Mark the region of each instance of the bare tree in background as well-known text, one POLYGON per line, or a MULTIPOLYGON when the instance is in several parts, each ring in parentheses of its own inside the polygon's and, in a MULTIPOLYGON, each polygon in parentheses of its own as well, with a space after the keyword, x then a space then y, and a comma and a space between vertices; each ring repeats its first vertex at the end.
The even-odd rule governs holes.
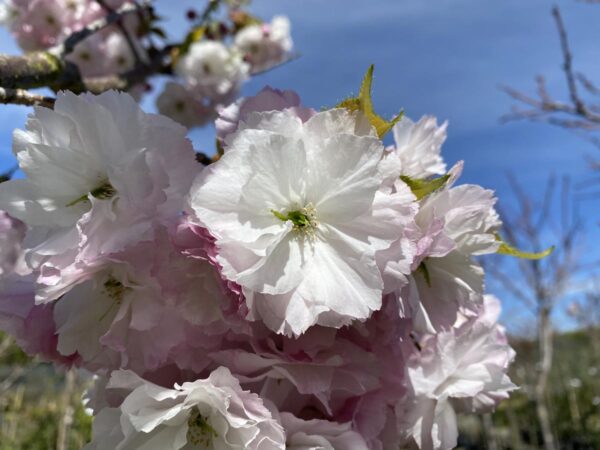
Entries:
POLYGON ((504 235, 507 241, 519 248, 530 248, 537 252, 542 251, 550 245, 555 245, 556 249, 549 257, 539 260, 517 259, 513 260, 493 258, 485 263, 492 281, 523 303, 535 316, 537 321, 537 336, 539 351, 538 370, 533 390, 535 395, 536 409, 545 449, 552 450, 559 448, 554 435, 547 396, 547 384, 553 361, 553 333, 552 314, 558 302, 563 299, 565 293, 576 275, 586 268, 582 263, 580 252, 583 230, 571 202, 570 182, 566 177, 558 183, 555 177, 550 177, 545 188, 542 204, 538 205, 524 191, 514 177, 510 176, 509 179, 516 202, 516 208, 499 208, 504 222, 503 229, 504 235))
POLYGON ((585 330, 591 344, 594 360, 594 364, 600 364, 600 283, 599 279, 594 279, 584 285, 584 293, 581 298, 569 305, 568 312, 577 322, 580 327, 585 330))
MULTIPOLYGON (((559 35, 563 61, 562 63, 568 95, 568 99, 563 101, 559 100, 548 92, 544 76, 540 75, 536 77, 536 93, 532 95, 508 86, 500 87, 511 97, 517 101, 511 112, 503 117, 502 121, 519 120, 524 119, 552 124, 573 131, 582 136, 600 148, 600 85, 595 83, 587 76, 579 72, 574 68, 572 51, 569 43, 567 31, 559 7, 553 6, 552 13, 559 35)), ((600 170, 600 163, 597 159, 590 162, 596 170, 600 170)), ((584 3, 600 4, 600 0, 583 0, 584 3)))

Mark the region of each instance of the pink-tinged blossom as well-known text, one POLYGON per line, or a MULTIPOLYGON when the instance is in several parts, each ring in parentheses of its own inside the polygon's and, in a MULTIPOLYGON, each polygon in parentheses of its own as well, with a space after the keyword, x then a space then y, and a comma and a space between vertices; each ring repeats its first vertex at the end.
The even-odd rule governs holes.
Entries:
POLYGON ((13 337, 18 345, 29 355, 38 356, 45 360, 67 365, 75 363, 78 359, 77 355, 63 356, 57 350, 57 340, 55 324, 53 318, 54 304, 35 305, 35 284, 32 276, 20 276, 16 274, 0 277, 0 329, 13 337))
POLYGON ((31 228, 26 240, 29 263, 41 270, 40 281, 47 286, 37 294, 40 300, 50 300, 64 293, 71 278, 81 278, 104 258, 140 241, 153 240, 154 224, 171 221, 183 208, 185 196, 198 167, 194 161, 194 152, 185 135, 186 129, 164 117, 144 113, 129 95, 109 91, 97 96, 66 93, 59 94, 54 110, 38 107, 30 117, 26 129, 15 131, 13 150, 26 177, 0 184, 0 205, 31 228))
MULTIPOLYGON (((30 51, 42 50, 59 45, 73 33, 79 31, 108 13, 96 0, 10 0, 0 5, 0 23, 6 25, 23 50, 30 51)), ((78 44, 67 59, 77 65, 82 75, 87 77, 102 76, 125 72, 134 66, 134 55, 120 28, 114 26, 110 26, 88 37, 78 44)), ((140 56, 145 57, 145 52, 136 37, 139 19, 130 14, 123 22, 140 56)), ((126 0, 116 0, 106 3, 110 8, 117 9, 127 2, 126 0)))
MULTIPOLYGON (((497 251, 499 221, 492 192, 474 185, 454 186, 463 164, 456 164, 444 186, 419 199, 400 175, 425 179, 446 171, 439 151, 445 137, 445 124, 439 127, 432 117, 395 126, 396 147, 386 149, 365 115, 339 108, 321 112, 303 107, 296 93, 268 88, 218 111, 217 132, 223 156, 207 168, 197 163, 185 129, 165 117, 144 114, 130 96, 109 92, 99 96, 60 93, 54 110, 36 108, 24 130, 15 131, 14 150, 25 178, 0 183, 0 246, 0 328, 11 334, 26 351, 63 364, 79 366, 110 377, 100 377, 87 405, 95 411, 93 438, 86 450, 194 449, 386 450, 415 444, 426 450, 451 448, 457 443, 456 413, 490 411, 515 388, 506 373, 514 355, 498 322, 499 301, 484 295, 483 271, 473 257, 497 251)), ((186 85, 169 83, 158 101, 160 110, 191 126, 205 119, 194 107, 212 108, 240 86, 234 66, 213 73, 213 66, 241 56, 215 42, 202 41, 186 55, 186 85), (198 68, 212 72, 204 81, 194 78, 198 68)), ((133 63, 121 53, 129 47, 114 41, 115 60, 133 63)))
POLYGON ((245 60, 250 64, 252 72, 258 72, 263 71, 283 62, 289 55, 293 47, 293 43, 290 35, 291 27, 289 19, 284 16, 275 16, 270 23, 256 24, 247 26, 241 29, 236 35, 234 41, 235 48, 243 54, 245 60))
POLYGON ((22 242, 26 232, 25 225, 20 221, 11 217, 5 211, 0 211, 0 277, 8 275, 14 270, 22 255, 22 242))
MULTIPOLYGON (((4 23, 15 37, 21 48, 27 51, 41 50, 61 43, 69 34, 82 28, 88 16, 85 11, 88 2, 84 0, 14 0, 4 3, 5 17, 4 23)), ((99 12, 102 8, 98 5, 89 6, 99 12)))
POLYGON ((242 286, 252 319, 261 320, 275 332, 299 336, 315 323, 338 328, 356 319, 365 319, 381 306, 383 280, 375 259, 375 252, 386 249, 401 236, 404 220, 397 210, 405 207, 399 199, 383 190, 384 177, 380 165, 385 150, 373 130, 357 116, 341 109, 317 113, 305 123, 290 110, 252 113, 228 143, 228 150, 221 159, 200 174, 191 191, 191 205, 198 219, 216 239, 218 258, 226 277, 242 286))
MULTIPOLYGON (((87 77, 100 77, 115 74, 125 73, 134 68, 136 60, 130 45, 120 29, 116 28, 109 28, 87 38, 75 46, 72 53, 67 56, 67 60, 77 65, 82 76, 87 77)), ((131 40, 136 46, 136 50, 138 54, 143 55, 145 51, 137 41, 131 40)))
POLYGON ((241 338, 233 348, 212 353, 210 357, 217 364, 227 366, 242 382, 272 402, 281 410, 289 411, 303 418, 308 414, 318 417, 323 416, 331 417, 337 414, 347 402, 368 392, 375 391, 379 386, 380 365, 374 355, 347 339, 338 337, 338 330, 322 327, 314 327, 298 338, 290 338, 271 333, 261 338, 259 330, 254 338, 241 338))
POLYGON ((409 440, 414 441, 422 450, 439 449, 450 449, 456 447, 457 433, 456 412, 487 412, 494 408, 500 400, 508 398, 509 392, 516 388, 507 375, 508 366, 514 357, 514 352, 507 343, 504 329, 496 324, 499 306, 495 298, 487 296, 478 317, 466 321, 461 326, 425 338, 420 342, 421 350, 414 353, 407 363, 407 377, 410 394, 398 404, 397 409, 399 431, 409 440))
POLYGON ((224 320, 229 328, 239 334, 251 334, 251 323, 245 320, 248 314, 248 309, 240 286, 236 283, 225 278, 222 274, 222 268, 217 259, 217 249, 215 243, 215 239, 206 229, 191 222, 189 217, 184 217, 177 225, 173 238, 173 244, 182 255, 199 260, 199 265, 206 261, 215 269, 218 275, 221 292, 226 300, 221 302, 220 306, 224 320))
POLYGON ((396 428, 395 406, 406 395, 405 368, 405 356, 413 346, 410 336, 410 322, 406 319, 399 319, 399 304, 393 295, 385 295, 382 308, 364 323, 358 322, 351 327, 347 327, 339 331, 340 338, 349 340, 366 352, 375 356, 378 368, 378 385, 375 389, 347 399, 342 407, 335 412, 333 419, 339 422, 351 422, 353 429, 359 432, 372 449, 381 450, 398 447, 400 441, 396 428))
POLYGON ((130 371, 114 371, 106 387, 107 391, 116 391, 118 396, 124 397, 122 403, 106 407, 96 413, 92 441, 85 450, 107 450, 180 449, 205 448, 243 450, 282 450, 286 448, 284 431, 256 394, 242 390, 238 381, 226 368, 220 367, 213 371, 208 378, 176 385, 172 388, 166 388, 142 379, 130 371))
POLYGON ((475 315, 481 303, 484 290, 483 269, 472 257, 495 252, 499 245, 496 235, 502 223, 494 207, 496 202, 493 192, 474 185, 451 186, 461 170, 460 164, 451 170, 451 178, 446 187, 428 196, 421 200, 419 210, 415 217, 415 223, 419 232, 415 239, 417 243, 417 250, 413 264, 413 274, 409 280, 409 284, 399 296, 404 305, 404 317, 412 317, 415 331, 432 333, 453 325, 460 315, 475 315))
POLYGON ((223 107, 218 110, 219 115, 215 122, 217 133, 217 137, 220 141, 224 142, 227 136, 232 134, 237 130, 240 123, 246 121, 252 112, 278 111, 289 110, 292 112, 304 122, 305 122, 316 113, 315 109, 303 107, 299 95, 293 91, 289 90, 282 91, 267 86, 260 91, 256 96, 241 98, 227 107, 223 107))
POLYGON ((53 316, 54 305, 35 305, 35 278, 24 263, 22 256, 22 241, 25 234, 25 227, 23 223, 11 217, 3 211, 0 212, 0 329, 13 337, 21 348, 28 354, 38 356, 46 360, 68 365, 72 364, 77 358, 77 354, 66 357, 58 353, 56 331, 53 316))
POLYGON ((283 412, 280 416, 280 420, 286 434, 286 450, 369 450, 368 446, 361 435, 352 429, 350 423, 338 423, 325 420, 311 419, 313 420, 302 420, 289 413, 283 412))
POLYGON ((115 254, 88 279, 73 287, 55 303, 54 312, 58 338, 58 351, 64 355, 79 354, 83 365, 91 369, 128 367, 139 373, 152 372, 170 364, 186 369, 201 371, 208 365, 208 360, 199 356, 219 348, 222 335, 230 328, 223 320, 222 306, 226 303, 215 269, 206 261, 193 259, 182 254, 171 245, 170 237, 163 231, 157 233, 157 239, 151 243, 142 243, 119 254, 115 254))
POLYGON ((173 82, 168 82, 161 93, 158 97, 156 103, 159 113, 166 116, 179 123, 189 128, 196 126, 202 126, 212 119, 214 114, 214 107, 211 105, 206 105, 201 98, 198 98, 192 90, 184 85, 173 82))
POLYGON ((415 237, 420 235, 418 228, 414 222, 418 209, 418 204, 414 195, 410 189, 405 183, 399 181, 395 183, 392 193, 390 193, 403 207, 397 210, 398 217, 402 217, 402 232, 398 239, 392 243, 389 248, 381 250, 376 253, 376 259, 382 273, 385 294, 394 292, 398 295, 401 289, 408 284, 409 277, 412 271, 415 257, 418 252, 418 247, 415 241, 415 237))
POLYGON ((98 33, 90 36, 76 45, 72 52, 66 56, 66 60, 76 65, 79 69, 82 75, 86 77, 98 77, 106 74, 105 67, 104 35, 98 33))

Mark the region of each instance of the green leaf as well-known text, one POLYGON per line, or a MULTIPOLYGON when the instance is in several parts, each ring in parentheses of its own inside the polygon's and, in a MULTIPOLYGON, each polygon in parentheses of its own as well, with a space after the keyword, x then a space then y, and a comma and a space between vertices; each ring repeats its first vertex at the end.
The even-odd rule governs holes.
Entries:
POLYGON ((450 177, 449 173, 438 178, 430 179, 416 179, 406 176, 400 176, 400 179, 408 185, 411 189, 413 193, 416 197, 418 201, 419 200, 432 193, 444 186, 450 177))
POLYGON ((379 138, 383 138, 402 117, 405 113, 401 112, 389 121, 376 114, 373 106, 371 94, 374 68, 372 64, 367 71, 360 88, 359 96, 346 99, 337 105, 338 108, 344 108, 352 112, 357 111, 361 111, 367 118, 378 134, 379 138))
POLYGON ((164 39, 167 39, 167 35, 165 31, 160 27, 152 27, 150 30, 152 33, 164 39))
POLYGON ((496 253, 516 257, 521 259, 538 260, 543 259, 551 254, 554 250, 556 246, 552 246, 541 252, 525 252, 518 249, 508 244, 498 235, 496 235, 496 239, 501 243, 496 253))
POLYGON ((193 43, 200 41, 205 35, 207 30, 205 26, 199 26, 194 28, 187 34, 183 43, 177 48, 177 52, 176 59, 186 54, 193 43))

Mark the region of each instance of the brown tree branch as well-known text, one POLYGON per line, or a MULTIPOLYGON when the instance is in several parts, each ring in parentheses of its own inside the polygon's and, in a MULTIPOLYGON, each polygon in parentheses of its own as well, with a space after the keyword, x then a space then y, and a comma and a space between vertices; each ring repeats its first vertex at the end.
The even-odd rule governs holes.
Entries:
POLYGON ((48 52, 35 52, 19 56, 0 55, 0 86, 9 89, 28 89, 55 85, 60 79, 64 79, 73 81, 80 79, 79 70, 72 64, 64 61, 48 52))
POLYGON ((37 105, 49 108, 53 108, 55 102, 54 98, 32 93, 22 89, 6 89, 0 87, 0 104, 12 104, 29 106, 33 106, 37 105))
MULTIPOLYGON (((55 90, 68 89, 75 91, 92 90, 99 85, 99 80, 82 80, 80 73, 75 65, 64 60, 64 56, 70 53, 76 45, 91 35, 118 21, 125 15, 142 10, 148 6, 142 5, 127 4, 115 12, 109 14, 105 17, 94 22, 87 27, 74 33, 61 44, 46 51, 40 51, 18 56, 0 55, 0 86, 6 89, 29 89, 43 87, 49 87, 55 90)), ((126 76, 125 81, 114 79, 109 88, 120 88, 128 81, 126 76)), ((105 79, 101 85, 107 85, 105 79)))

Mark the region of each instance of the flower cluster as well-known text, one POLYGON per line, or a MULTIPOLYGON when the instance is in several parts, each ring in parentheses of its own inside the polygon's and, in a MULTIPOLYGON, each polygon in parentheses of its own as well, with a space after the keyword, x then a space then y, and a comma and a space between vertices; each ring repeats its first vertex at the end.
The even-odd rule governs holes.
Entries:
MULTIPOLYGON (((194 30, 188 38, 192 41, 179 58, 174 68, 181 82, 168 82, 157 100, 157 106, 160 112, 189 128, 203 125, 214 118, 215 112, 235 100, 243 83, 250 75, 267 70, 285 61, 290 55, 293 46, 290 34, 290 22, 285 16, 274 17, 271 23, 263 23, 256 19, 244 15, 242 20, 235 20, 236 15, 232 12, 233 22, 230 33, 220 30, 213 32, 205 27, 194 30), (232 38, 230 44, 226 40, 227 36, 232 38)), ((227 30, 225 24, 219 24, 227 30)))
MULTIPOLYGON (((447 170, 440 153, 447 129, 430 116, 415 122, 400 116, 389 122, 374 113, 370 98, 370 71, 358 97, 321 112, 303 106, 295 93, 268 88, 223 109, 216 123, 221 157, 208 167, 197 162, 185 128, 162 116, 145 114, 130 96, 110 91, 98 96, 61 93, 53 110, 37 107, 23 130, 14 131, 14 152, 25 177, 0 184, 0 209, 6 210, 2 228, 0 326, 14 335, 25 349, 63 365, 87 368, 99 376, 86 404, 94 411, 94 433, 86 449, 257 449, 384 450, 412 444, 424 449, 449 449, 457 444, 456 413, 490 411, 515 388, 505 373, 514 355, 498 322, 499 302, 484 293, 483 270, 473 257, 498 251, 498 221, 493 193, 475 185, 456 185, 462 164, 447 170), (396 145, 384 147, 381 136, 393 130, 396 145)), ((189 65, 197 53, 222 51, 207 42, 213 49, 191 49, 189 65)))
MULTIPOLYGON (((100 2, 93 0, 6 0, 0 7, 0 22, 8 27, 22 49, 26 51, 43 50, 60 44, 73 33, 78 31, 108 14, 100 2)), ((76 64, 83 76, 100 76, 125 72, 133 68, 135 63, 134 53, 122 30, 113 25, 87 38, 78 44, 67 59, 76 64)), ((137 45, 137 26, 139 22, 137 17, 129 15, 121 23, 129 35, 131 44, 137 45)), ((115 10, 127 3, 127 0, 108 0, 104 2, 106 8, 115 10)), ((138 52, 144 51, 140 45, 138 52)))

